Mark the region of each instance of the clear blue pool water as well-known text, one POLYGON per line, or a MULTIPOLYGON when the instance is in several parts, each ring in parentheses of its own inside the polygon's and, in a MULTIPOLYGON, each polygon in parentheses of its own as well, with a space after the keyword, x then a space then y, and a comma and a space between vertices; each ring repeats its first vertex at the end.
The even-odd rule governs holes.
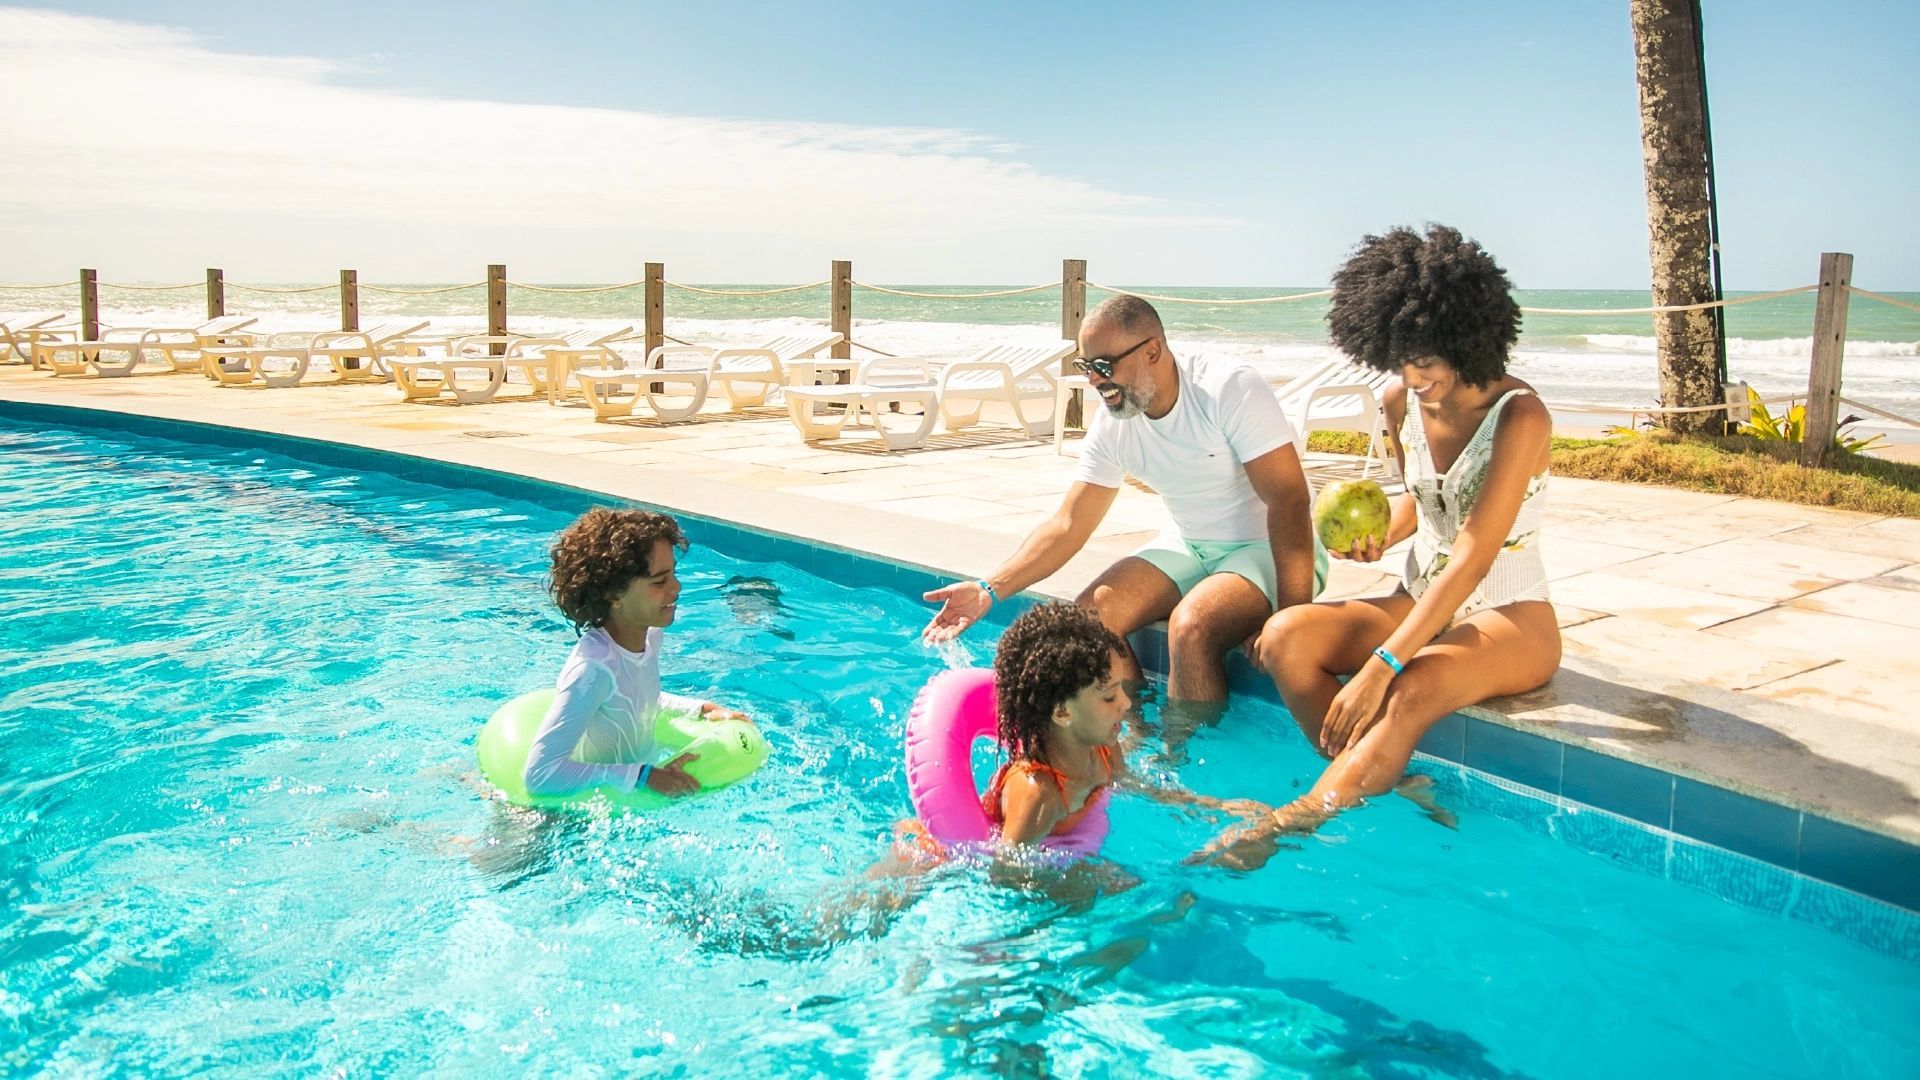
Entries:
MULTIPOLYGON (((1441 776, 1459 823, 1447 829, 1395 797, 1347 815, 1253 876, 1178 865, 1217 824, 1134 797, 1118 802, 1111 854, 1140 884, 1094 900, 994 886, 979 867, 954 866, 926 878, 905 910, 835 945, 815 941, 823 899, 859 879, 907 808, 898 732, 915 687, 950 661, 914 642, 925 609, 902 592, 847 586, 710 545, 692 550, 666 668, 671 689, 715 697, 762 717, 774 758, 752 783, 654 816, 541 823, 483 798, 470 750, 479 723, 500 700, 550 680, 571 643, 540 588, 549 538, 585 505, 530 501, 265 453, 0 419, 0 1068, 24 1071, 387 1073, 658 1071, 729 1074, 1041 1072, 1076 1075, 1616 1076, 1626 1074, 1909 1076, 1920 1074, 1920 968, 1812 926, 1760 913, 1582 851, 1441 776)), ((1178 780, 1203 791, 1283 800, 1312 778, 1318 762, 1276 706, 1244 701, 1193 743, 1178 780)))

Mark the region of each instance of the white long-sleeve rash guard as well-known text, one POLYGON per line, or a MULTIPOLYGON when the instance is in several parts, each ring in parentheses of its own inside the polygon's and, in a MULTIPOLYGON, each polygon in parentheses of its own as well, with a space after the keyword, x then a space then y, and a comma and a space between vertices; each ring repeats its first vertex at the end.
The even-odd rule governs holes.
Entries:
POLYGON ((648 629, 644 650, 637 654, 620 647, 602 627, 588 630, 575 646, 558 678, 556 698, 529 749, 523 780, 529 794, 545 796, 567 795, 601 785, 632 791, 642 766, 650 762, 655 750, 653 724, 659 709, 698 711, 703 701, 660 691, 659 667, 662 633, 658 627, 648 629))

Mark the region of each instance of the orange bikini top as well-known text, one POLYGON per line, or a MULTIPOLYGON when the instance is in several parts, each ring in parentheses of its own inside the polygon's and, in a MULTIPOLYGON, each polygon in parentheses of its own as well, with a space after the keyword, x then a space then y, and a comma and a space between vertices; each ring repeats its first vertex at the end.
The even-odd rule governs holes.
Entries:
MULTIPOLYGON (((988 789, 981 799, 982 809, 988 819, 998 826, 1004 824, 1001 802, 1003 787, 1009 771, 1017 767, 1029 775, 1042 775, 1054 780, 1064 802, 1067 798, 1068 778, 1063 772, 1042 762, 1021 759, 1002 764, 994 774, 988 789)), ((1112 784, 1114 772, 1110 749, 1105 746, 1096 746, 1095 753, 1105 772, 1106 779, 1092 789, 1080 807, 1072 811, 1053 826, 1048 835, 1058 835, 1072 831, 1095 803, 1100 792, 1112 784)))

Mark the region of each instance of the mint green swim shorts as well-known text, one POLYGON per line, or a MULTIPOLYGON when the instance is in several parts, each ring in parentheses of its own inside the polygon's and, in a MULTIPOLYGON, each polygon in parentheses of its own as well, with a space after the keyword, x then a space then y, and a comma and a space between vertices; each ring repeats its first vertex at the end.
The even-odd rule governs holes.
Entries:
MULTIPOLYGON (((1163 533, 1133 554, 1154 566, 1169 577, 1184 596, 1208 576, 1223 572, 1237 574, 1260 588, 1272 606, 1277 604, 1277 574, 1269 541, 1191 541, 1170 533, 1163 533)), ((1329 567, 1329 557, 1316 538, 1314 545, 1314 596, 1318 596, 1325 586, 1329 567)))

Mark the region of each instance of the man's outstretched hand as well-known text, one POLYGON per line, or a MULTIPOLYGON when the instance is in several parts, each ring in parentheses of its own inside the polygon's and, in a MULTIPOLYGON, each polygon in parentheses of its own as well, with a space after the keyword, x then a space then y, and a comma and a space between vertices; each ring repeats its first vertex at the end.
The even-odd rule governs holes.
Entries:
POLYGON ((951 640, 970 627, 987 613, 993 602, 992 596, 975 581, 957 583, 922 594, 926 602, 939 602, 943 605, 922 631, 922 641, 935 644, 951 640))

